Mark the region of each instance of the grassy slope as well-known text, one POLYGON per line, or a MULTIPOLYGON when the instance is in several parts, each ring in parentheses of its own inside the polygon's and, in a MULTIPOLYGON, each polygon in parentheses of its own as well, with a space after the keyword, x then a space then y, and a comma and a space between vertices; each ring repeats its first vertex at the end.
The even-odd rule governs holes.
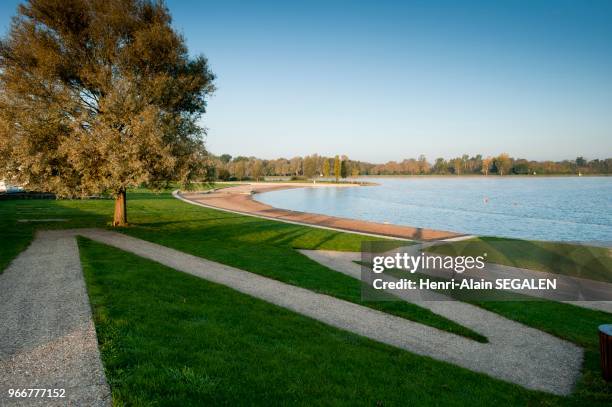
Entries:
POLYGON ((604 381, 601 376, 600 369, 598 333, 597 327, 602 324, 609 324, 612 320, 612 316, 604 312, 596 311, 548 301, 509 301, 505 302, 482 302, 476 304, 486 309, 527 325, 532 326, 577 344, 585 349, 585 358, 583 366, 583 374, 572 400, 573 404, 591 403, 595 404, 597 402, 603 405, 612 405, 612 384, 604 381))
POLYGON ((430 248, 429 251, 434 253, 454 255, 468 255, 477 256, 487 253, 487 261, 494 263, 555 273, 607 282, 612 282, 612 257, 608 248, 604 248, 561 243, 554 243, 490 237, 483 237, 464 241, 454 242, 430 248))
MULTIPOLYGON (((316 288, 318 284, 335 286, 334 281, 318 281, 311 276, 295 276, 312 267, 320 271, 319 278, 327 270, 313 263, 303 269, 305 257, 290 249, 292 246, 314 248, 344 249, 359 250, 359 240, 355 236, 238 216, 188 205, 176 201, 168 195, 153 196, 148 193, 131 193, 129 197, 130 220, 135 225, 127 233, 209 258, 219 260, 268 275, 280 275, 288 278, 305 279, 316 288), (246 245, 253 250, 236 250, 246 245)), ((597 364, 596 331, 598 324, 611 321, 609 314, 578 308, 567 304, 534 302, 487 303, 482 306, 521 322, 575 342, 587 348, 587 357, 584 377, 578 387, 577 394, 568 401, 578 404, 612 401, 612 386, 605 384, 599 377, 597 364)), ((28 212, 30 217, 71 217, 69 224, 36 225, 36 227, 64 227, 105 226, 112 208, 112 201, 15 201, 11 202, 0 202, 0 237, 5 241, 14 234, 14 229, 20 230, 11 243, 24 248, 30 239, 32 225, 14 223, 18 212, 28 212)), ((0 262, 7 264, 7 255, 12 256, 10 252, 4 250, 0 262)), ((425 367, 424 374, 429 375, 429 370, 425 367)))
MULTIPOLYGON (((167 193, 156 195, 145 191, 133 192, 128 195, 128 220, 133 226, 121 230, 125 233, 186 252, 313 290, 361 304, 361 287, 359 281, 326 268, 302 255, 294 247, 314 249, 347 250, 360 250, 361 241, 373 239, 363 236, 282 223, 213 210, 183 203, 167 193)), ((47 201, 9 201, 0 203, 0 207, 8 214, 18 212, 29 218, 68 218, 71 222, 38 224, 16 224, 13 217, 13 225, 5 230, 20 229, 22 234, 15 244, 22 249, 30 240, 35 227, 56 228, 97 226, 105 228, 105 221, 112 209, 112 201, 47 201)), ((365 302, 364 305, 478 340, 482 342, 487 340, 482 335, 416 305, 399 302, 365 302)), ((4 221, 10 223, 9 215, 4 221)), ((13 255, 18 252, 14 251, 6 254, 13 255)))
MULTIPOLYGON (((551 301, 529 297, 515 293, 508 295, 509 301, 477 301, 473 300, 490 294, 490 292, 471 292, 467 295, 457 291, 453 292, 438 290, 440 292, 481 307, 511 319, 536 328, 577 344, 585 349, 585 358, 583 368, 583 376, 577 388, 575 399, 595 400, 608 403, 612 402, 612 384, 607 384, 601 379, 599 363, 599 344, 597 330, 598 325, 611 323, 612 316, 604 312, 591 310, 551 301)), ((413 274, 398 270, 389 271, 398 278, 414 279, 418 277, 425 277, 435 281, 448 281, 448 279, 433 277, 418 273, 413 274)))
POLYGON ((81 257, 93 309, 102 357, 116 404, 152 404, 169 406, 210 405, 467 405, 489 405, 495 402, 505 405, 546 404, 557 405, 563 399, 530 391, 470 371, 398 350, 328 326, 224 287, 167 268, 158 264, 85 239, 80 239, 81 257))
POLYGON ((36 230, 41 229, 70 228, 79 227, 105 227, 108 219, 108 215, 112 209, 112 202, 107 200, 74 201, 34 200, 16 200, 0 201, 0 275, 7 266, 11 260, 28 247, 36 230), (22 223, 17 220, 36 219, 69 219, 71 222, 50 222, 22 223), (81 205, 84 210, 80 210, 81 205), (103 212, 107 216, 102 216, 103 212))

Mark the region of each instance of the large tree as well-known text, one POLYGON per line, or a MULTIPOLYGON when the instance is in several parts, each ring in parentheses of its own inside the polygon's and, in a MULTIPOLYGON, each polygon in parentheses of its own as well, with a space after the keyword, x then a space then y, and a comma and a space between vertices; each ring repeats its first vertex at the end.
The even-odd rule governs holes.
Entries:
POLYGON ((323 169, 322 169, 324 178, 325 177, 329 177, 330 175, 330 167, 329 160, 328 158, 324 158, 323 163, 323 169))
POLYGON ((507 175, 509 174, 511 169, 512 169, 512 160, 508 154, 507 153, 503 153, 494 159, 494 163, 496 168, 499 175, 507 175))
POLYGON ((334 174, 336 182, 340 181, 339 180, 341 169, 341 161, 339 156, 337 154, 334 158, 334 174))
POLYGON ((109 194, 116 198, 114 225, 127 224, 126 188, 144 185, 157 189, 172 181, 189 182, 205 168, 206 153, 203 142, 203 131, 197 121, 205 111, 207 95, 214 91, 212 74, 204 56, 190 58, 183 38, 171 27, 171 16, 162 2, 131 0, 32 0, 19 7, 8 34, 0 43, 0 176, 29 188, 54 192, 59 196, 80 197, 97 194, 109 194))
POLYGON ((311 156, 306 156, 303 161, 303 170, 304 176, 308 178, 312 178, 316 175, 317 171, 317 165, 318 157, 316 154, 311 156))
POLYGON ((340 174, 343 179, 347 177, 348 175, 348 159, 342 159, 340 165, 340 174))
POLYGON ((493 159, 492 157, 489 157, 482 159, 482 163, 481 172, 486 176, 488 175, 493 159))

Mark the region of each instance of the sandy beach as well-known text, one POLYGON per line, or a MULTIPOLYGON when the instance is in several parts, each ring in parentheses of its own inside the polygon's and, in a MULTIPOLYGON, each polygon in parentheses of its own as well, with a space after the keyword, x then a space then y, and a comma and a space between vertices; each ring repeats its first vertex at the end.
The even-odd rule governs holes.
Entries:
POLYGON ((368 187, 357 184, 307 183, 281 183, 251 183, 238 185, 209 192, 180 192, 179 196, 189 201, 213 208, 221 209, 249 215, 302 224, 336 229, 353 232, 404 239, 424 241, 454 238, 465 236, 458 233, 399 225, 387 224, 295 211, 275 208, 257 201, 253 199, 253 194, 268 192, 281 189, 304 188, 355 188, 368 187))

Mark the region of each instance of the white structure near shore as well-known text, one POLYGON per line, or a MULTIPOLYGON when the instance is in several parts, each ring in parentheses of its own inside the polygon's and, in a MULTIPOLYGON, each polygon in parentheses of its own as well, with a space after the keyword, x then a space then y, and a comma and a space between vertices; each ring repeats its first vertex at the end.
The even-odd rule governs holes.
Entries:
POLYGON ((0 193, 10 193, 19 192, 23 191, 23 188, 13 185, 7 184, 4 180, 0 180, 0 193))

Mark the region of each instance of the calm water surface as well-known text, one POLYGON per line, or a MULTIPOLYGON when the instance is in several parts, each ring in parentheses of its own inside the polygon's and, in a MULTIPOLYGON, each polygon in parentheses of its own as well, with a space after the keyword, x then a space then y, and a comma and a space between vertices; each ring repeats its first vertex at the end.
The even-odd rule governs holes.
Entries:
POLYGON ((380 184, 379 186, 347 188, 304 188, 271 192, 256 195, 256 199, 273 207, 365 220, 481 235, 499 236, 543 240, 593 242, 612 243, 612 177, 567 177, 533 178, 489 177, 415 177, 411 178, 394 178, 366 179, 380 184))

